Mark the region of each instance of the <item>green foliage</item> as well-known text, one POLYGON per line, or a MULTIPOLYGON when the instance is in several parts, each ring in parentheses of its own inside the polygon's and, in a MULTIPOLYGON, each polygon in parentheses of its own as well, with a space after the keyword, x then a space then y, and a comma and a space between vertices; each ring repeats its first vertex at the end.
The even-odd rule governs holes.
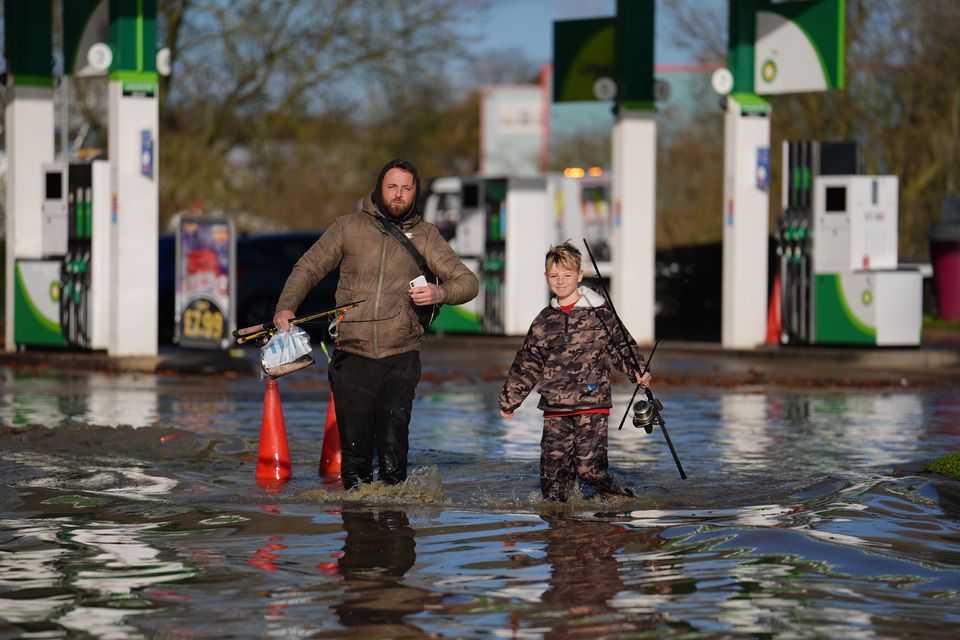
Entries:
POLYGON ((926 466, 926 471, 948 477, 954 479, 960 480, 960 452, 955 452, 941 457, 933 461, 926 466))
POLYGON ((931 315, 925 314, 923 317, 922 325, 924 329, 952 330, 957 332, 958 341, 960 339, 960 321, 949 321, 943 320, 931 315))

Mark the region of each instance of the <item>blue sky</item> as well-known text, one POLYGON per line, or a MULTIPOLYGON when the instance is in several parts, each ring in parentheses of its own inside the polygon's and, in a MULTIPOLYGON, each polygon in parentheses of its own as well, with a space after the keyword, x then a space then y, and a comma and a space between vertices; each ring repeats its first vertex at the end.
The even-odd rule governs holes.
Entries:
MULTIPOLYGON (((486 51, 492 49, 521 49, 535 64, 549 63, 552 59, 552 33, 554 21, 613 16, 616 12, 616 0, 491 0, 488 24, 476 25, 481 33, 481 40, 472 48, 476 51, 486 51)), ((669 45, 664 37, 667 27, 665 23, 666 13, 657 2, 656 21, 657 38, 655 55, 657 63, 684 63, 692 61, 689 55, 669 45)))

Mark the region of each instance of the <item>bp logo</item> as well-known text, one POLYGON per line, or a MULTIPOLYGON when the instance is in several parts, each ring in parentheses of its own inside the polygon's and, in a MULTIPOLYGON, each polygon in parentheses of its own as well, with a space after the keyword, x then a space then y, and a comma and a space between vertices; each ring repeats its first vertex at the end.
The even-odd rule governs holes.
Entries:
POLYGON ((776 63, 772 59, 768 59, 763 64, 761 68, 761 76, 765 82, 769 83, 774 81, 778 71, 776 63))
POLYGON ((861 295, 861 299, 864 306, 870 306, 872 302, 873 295, 871 289, 864 289, 861 295))
POLYGON ((54 302, 59 302, 61 294, 60 282, 55 281, 50 283, 49 292, 50 300, 54 302))

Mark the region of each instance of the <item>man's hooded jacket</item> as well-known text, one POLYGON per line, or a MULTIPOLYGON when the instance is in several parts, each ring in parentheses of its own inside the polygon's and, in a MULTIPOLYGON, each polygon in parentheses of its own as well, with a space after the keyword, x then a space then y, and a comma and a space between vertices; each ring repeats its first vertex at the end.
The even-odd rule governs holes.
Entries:
POLYGON ((422 220, 420 179, 415 167, 408 162, 394 160, 384 166, 371 193, 363 201, 360 211, 340 217, 296 263, 280 295, 276 309, 295 311, 308 292, 328 273, 339 266, 340 271, 336 297, 337 304, 342 305, 362 300, 360 306, 347 310, 339 326, 336 341, 337 348, 349 353, 375 358, 379 358, 418 349, 425 331, 408 294, 409 282, 421 274, 411 256, 398 240, 386 232, 375 216, 380 216, 403 231, 422 255, 427 265, 441 280, 445 304, 463 304, 477 296, 479 285, 476 276, 465 266, 433 225, 422 220), (410 210, 397 220, 386 213, 380 197, 382 181, 386 172, 394 166, 413 173, 417 194, 410 210))

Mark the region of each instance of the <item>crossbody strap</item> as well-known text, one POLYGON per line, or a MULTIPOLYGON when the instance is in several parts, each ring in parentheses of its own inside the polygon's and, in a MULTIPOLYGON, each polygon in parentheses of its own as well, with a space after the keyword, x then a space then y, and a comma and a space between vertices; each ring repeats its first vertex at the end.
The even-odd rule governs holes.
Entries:
POLYGON ((373 216, 384 229, 384 230, 395 238, 409 253, 418 267, 429 282, 436 283, 437 279, 436 275, 430 270, 421 254, 416 248, 408 237, 400 230, 398 226, 388 221, 378 214, 373 216))

